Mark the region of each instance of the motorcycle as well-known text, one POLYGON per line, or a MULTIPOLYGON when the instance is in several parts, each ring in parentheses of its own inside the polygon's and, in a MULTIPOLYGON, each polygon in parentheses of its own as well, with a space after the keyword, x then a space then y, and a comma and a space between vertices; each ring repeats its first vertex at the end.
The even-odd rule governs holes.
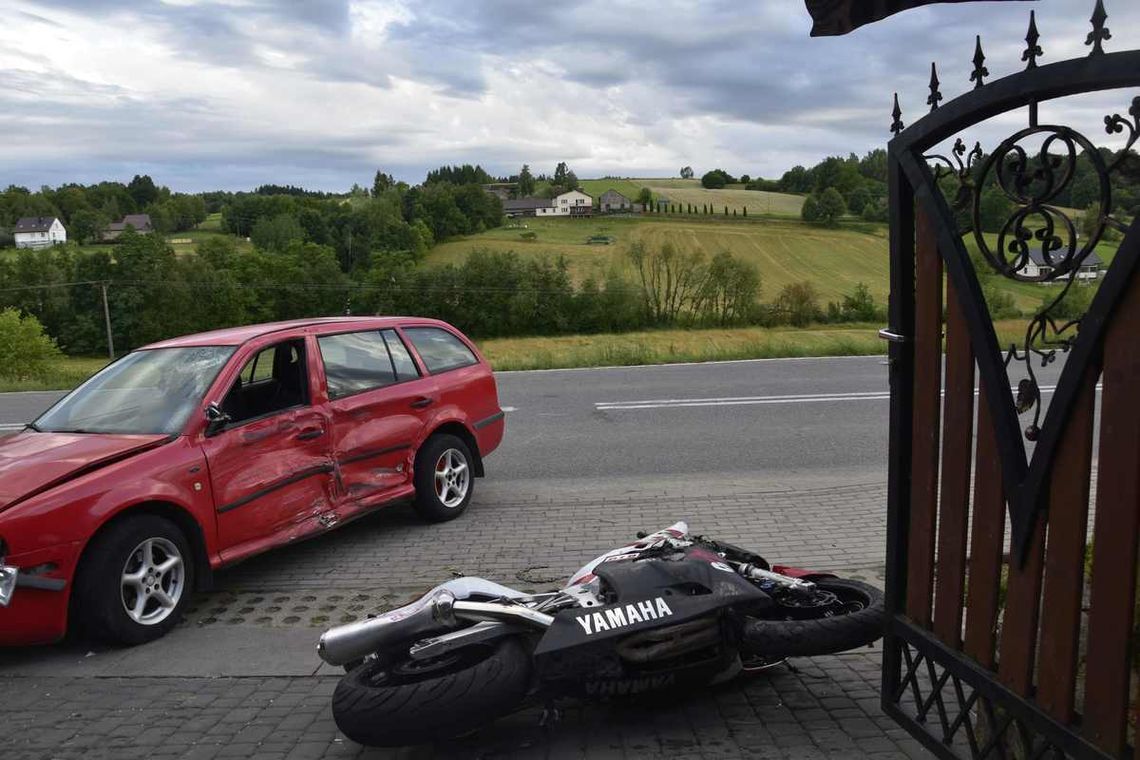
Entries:
POLYGON ((605 698, 671 689, 691 689, 726 681, 743 672, 760 670, 789 657, 831 654, 870 644, 883 634, 882 592, 861 582, 770 564, 758 554, 690 532, 685 522, 679 522, 598 557, 574 574, 562 590, 528 594, 482 578, 466 577, 444 582, 407 606, 325 631, 317 648, 322 660, 347 670, 334 692, 332 710, 339 729, 354 742, 375 746, 401 746, 463 735, 526 704, 566 697, 605 698))

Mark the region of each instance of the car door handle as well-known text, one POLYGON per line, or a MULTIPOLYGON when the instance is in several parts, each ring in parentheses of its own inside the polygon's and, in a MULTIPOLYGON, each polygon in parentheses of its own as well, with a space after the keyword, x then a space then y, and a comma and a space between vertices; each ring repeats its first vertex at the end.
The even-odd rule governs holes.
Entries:
POLYGON ((427 397, 422 397, 410 403, 410 407, 417 409, 425 408, 430 405, 435 401, 431 398, 427 397))
POLYGON ((314 428, 312 429, 304 430, 295 436, 296 440, 305 441, 315 439, 323 435, 325 431, 321 428, 314 428))

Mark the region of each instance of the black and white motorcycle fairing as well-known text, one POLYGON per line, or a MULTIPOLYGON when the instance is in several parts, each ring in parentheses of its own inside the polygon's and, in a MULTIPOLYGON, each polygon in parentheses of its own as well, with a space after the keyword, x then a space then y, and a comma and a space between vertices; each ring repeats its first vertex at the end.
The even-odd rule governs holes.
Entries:
POLYGON ((603 697, 706 686, 787 657, 829 654, 869 644, 880 637, 883 623, 882 594, 867 584, 789 567, 770 566, 761 556, 723 542, 689 534, 687 524, 680 522, 598 557, 573 575, 564 589, 532 595, 480 578, 460 578, 441 584, 411 604, 368 619, 330 629, 320 638, 319 656, 348 670, 333 696, 333 715, 344 734, 360 743, 379 746, 414 744, 466 733, 521 706, 528 698, 603 697))

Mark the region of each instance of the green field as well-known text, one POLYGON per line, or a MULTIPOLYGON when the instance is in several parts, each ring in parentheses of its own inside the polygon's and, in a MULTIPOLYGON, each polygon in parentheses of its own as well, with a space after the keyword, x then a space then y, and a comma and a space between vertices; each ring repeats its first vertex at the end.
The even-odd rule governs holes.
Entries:
POLYGON ((609 190, 615 190, 623 195, 631 201, 635 201, 642 187, 635 181, 627 179, 594 179, 592 180, 581 180, 579 184, 582 191, 592 196, 596 200, 604 193, 609 190))
POLYGON ((656 198, 667 198, 670 202, 698 206, 711 205, 718 214, 723 214, 726 206, 730 215, 735 210, 739 215, 746 207, 749 215, 772 215, 799 218, 804 198, 798 195, 745 190, 740 184, 723 189, 713 190, 703 188, 698 180, 664 179, 633 179, 633 182, 650 189, 656 198))
POLYGON ((699 250, 709 257, 724 250, 757 266, 762 278, 762 299, 772 299, 784 285, 805 280, 814 282, 823 300, 836 300, 852 291, 858 282, 866 283, 876 299, 885 300, 888 287, 888 251, 885 228, 875 228, 873 233, 823 229, 796 222, 703 220, 699 218, 667 219, 638 217, 630 219, 524 219, 527 230, 502 228, 442 244, 428 253, 428 264, 460 263, 473 249, 514 250, 522 255, 565 255, 575 279, 603 275, 612 269, 632 277, 625 255, 636 240, 655 250, 668 242, 683 251, 699 250), (616 239, 612 245, 589 245, 585 242, 590 235, 606 235, 616 239), (519 234, 526 232, 537 233, 534 242, 523 241, 519 234))

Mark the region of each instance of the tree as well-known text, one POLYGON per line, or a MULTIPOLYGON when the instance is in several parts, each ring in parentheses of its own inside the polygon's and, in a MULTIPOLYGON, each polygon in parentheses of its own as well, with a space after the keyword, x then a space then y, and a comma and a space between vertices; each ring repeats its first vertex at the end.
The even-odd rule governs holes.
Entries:
POLYGON ((377 169, 372 189, 372 197, 378 197, 387 190, 395 186, 395 181, 392 175, 385 173, 377 169))
POLYGON ((295 217, 289 214, 281 214, 273 217, 265 217, 260 219, 253 225, 250 235, 251 241, 259 248, 266 251, 283 252, 292 242, 302 240, 304 236, 304 231, 295 217))
POLYGON ((806 197, 801 208, 801 217, 803 221, 813 223, 820 220, 820 206, 818 197, 814 192, 806 197))
POLYGON ((702 187, 709 189, 719 189, 724 188, 727 184, 731 184, 735 183, 735 179, 725 171, 720 169, 715 169, 708 172, 702 176, 701 181, 702 187))
POLYGON ((819 319, 822 315, 819 305, 818 296, 813 284, 809 281, 803 281, 785 286, 781 291, 776 302, 776 307, 791 324, 797 326, 804 326, 819 319))
POLYGON ((694 172, 691 166, 685 166, 680 169, 680 177, 683 179, 692 179, 694 175, 694 172))
POLYGON ((840 309, 841 317, 846 321, 874 322, 883 316, 868 288, 864 283, 860 282, 856 286, 854 292, 843 297, 840 309))
POLYGON ((751 177, 747 174, 742 174, 739 179, 740 183, 742 183, 746 185, 751 182, 751 177))
POLYGON ((46 373, 51 361, 60 357, 60 351, 54 340, 45 333, 43 326, 34 316, 21 314, 18 310, 11 308, 0 310, 0 376, 10 379, 35 378, 46 373))
POLYGON ((526 163, 522 167, 518 176, 518 182, 517 193, 519 197, 528 197, 533 195, 535 191, 535 179, 526 163))
POLYGON ((642 205, 645 210, 649 210, 653 202, 653 198, 651 190, 647 187, 642 187, 637 195, 636 202, 642 205))
POLYGON ((699 317, 723 325, 746 321, 752 311, 760 292, 760 275, 754 264, 733 258, 726 250, 714 255, 709 263, 704 281, 697 295, 694 311, 699 317))
POLYGON ((682 310, 691 306, 699 292, 705 277, 702 252, 680 252, 671 243, 666 243, 659 251, 651 252, 639 241, 632 244, 627 254, 638 275, 646 312, 652 322, 659 324, 675 323, 682 310))
POLYGON ((108 220, 97 211, 89 209, 81 209, 72 216, 69 233, 71 239, 81 244, 92 241, 97 240, 101 231, 106 227, 108 220))
POLYGON ((852 215, 861 215, 863 210, 870 198, 870 192, 865 185, 859 185, 850 192, 845 197, 847 208, 852 215))
POLYGON ((989 232, 998 232, 1005 224, 1013 213, 1014 205, 1001 189, 995 186, 991 186, 982 192, 979 202, 979 221, 982 231, 989 232))
POLYGON ((553 178, 553 184, 565 187, 569 170, 566 162, 559 162, 556 167, 553 178))
POLYGON ((819 207, 819 221, 829 226, 835 226, 840 218, 846 211, 845 203, 842 196, 838 190, 833 187, 829 187, 820 194, 818 199, 819 207))
POLYGON ((127 191, 134 203, 137 209, 141 209, 155 201, 159 195, 159 191, 152 179, 147 175, 135 175, 127 187, 127 191))

